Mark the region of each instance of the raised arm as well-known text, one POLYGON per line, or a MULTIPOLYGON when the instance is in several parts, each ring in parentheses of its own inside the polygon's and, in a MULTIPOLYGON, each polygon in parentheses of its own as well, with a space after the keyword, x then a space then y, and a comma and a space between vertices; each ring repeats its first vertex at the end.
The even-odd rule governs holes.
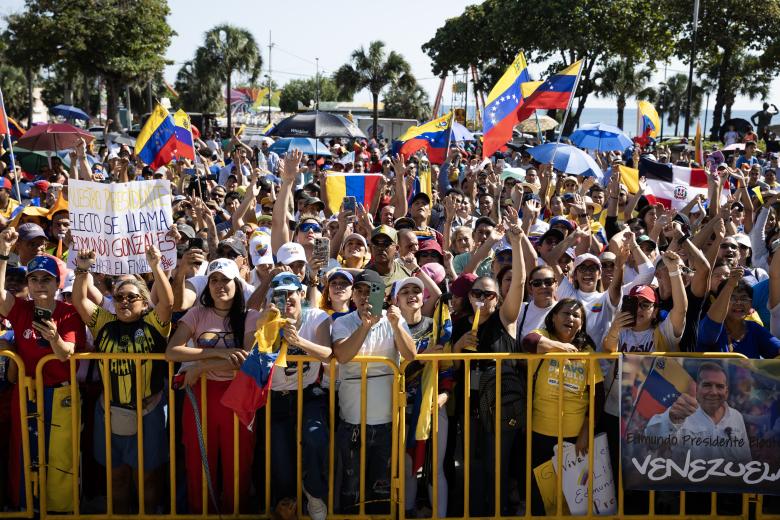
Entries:
POLYGON ((770 266, 770 270, 774 275, 769 277, 770 290, 769 293, 768 308, 771 309, 780 304, 780 275, 776 274, 780 272, 780 249, 776 249, 773 255, 770 266))
POLYGON ((274 203, 272 218, 272 250, 274 255, 282 245, 290 241, 290 232, 287 220, 288 209, 292 202, 292 192, 298 173, 299 166, 303 153, 296 149, 288 152, 284 160, 282 169, 282 182, 280 190, 274 203))
POLYGON ((8 227, 0 233, 0 315, 7 316, 11 311, 15 302, 15 296, 5 289, 5 277, 8 258, 14 246, 18 239, 18 234, 13 227, 8 227))
POLYGON ((395 186, 392 198, 391 199, 391 205, 395 206, 397 211, 396 216, 405 216, 408 211, 408 205, 405 178, 405 156, 396 154, 391 160, 395 175, 394 182, 395 186))
POLYGON ((667 251, 663 253, 663 261, 668 270, 672 289, 673 306, 668 316, 671 321, 675 337, 681 337, 684 331, 687 306, 687 297, 681 274, 682 262, 678 254, 672 251, 667 251))
POLYGON ((738 283, 744 275, 744 269, 740 267, 732 269, 726 282, 723 288, 718 295, 708 311, 707 315, 712 321, 720 324, 724 323, 728 312, 731 296, 738 283))
POLYGON ((644 177, 640 177, 639 182, 639 189, 627 202, 623 212, 623 216, 624 220, 628 220, 632 218, 632 214, 637 205, 639 200, 644 194, 647 188, 646 182, 644 177))
POLYGON ((171 319, 173 304, 173 292, 167 276, 162 268, 160 260, 162 255, 157 247, 152 245, 148 247, 145 253, 147 262, 151 269, 154 279, 154 284, 158 298, 154 311, 159 319, 163 323, 168 323, 171 319))
POLYGON ((259 172, 259 170, 253 170, 250 176, 249 184, 246 188, 242 201, 238 209, 233 214, 231 218, 233 232, 239 230, 245 223, 244 218, 246 214, 250 210, 254 212, 256 198, 259 192, 259 188, 256 183, 259 172))
POLYGON ((96 255, 94 251, 90 250, 80 250, 77 255, 75 275, 72 296, 73 304, 82 320, 85 324, 90 322, 98 306, 89 298, 89 270, 95 261, 96 255))
MULTIPOLYGON (((514 325, 517 321, 522 303, 524 298, 524 291, 526 274, 521 243, 521 237, 522 231, 519 226, 513 225, 508 232, 509 240, 512 247, 512 280, 508 292, 504 301, 499 310, 501 319, 504 326, 514 325)), ((513 207, 506 209, 514 211, 513 207)))

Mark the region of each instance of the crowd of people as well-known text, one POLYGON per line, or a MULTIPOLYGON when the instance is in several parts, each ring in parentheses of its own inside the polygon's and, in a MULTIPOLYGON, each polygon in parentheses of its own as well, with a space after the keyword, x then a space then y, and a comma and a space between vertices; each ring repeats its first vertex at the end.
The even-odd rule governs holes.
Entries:
MULTIPOLYGON (((208 466, 209 509, 249 511, 265 501, 264 465, 270 459, 272 508, 298 509, 319 520, 331 513, 357 513, 362 500, 367 514, 388 512, 392 486, 393 366, 404 365, 406 399, 405 508, 410 518, 431 505, 433 479, 437 480, 439 516, 463 514, 462 474, 464 445, 470 446, 470 515, 545 513, 537 483, 525 503, 525 459, 534 467, 552 458, 561 420, 564 440, 587 452, 589 420, 608 435, 614 468, 618 468, 620 398, 615 369, 578 359, 532 362, 504 361, 498 390, 494 361, 472 362, 467 375, 462 361, 440 361, 436 369, 420 355, 435 353, 658 352, 736 352, 755 359, 780 355, 780 208, 777 153, 761 153, 750 140, 743 153, 706 152, 704 166, 663 146, 594 153, 604 177, 569 175, 537 162, 521 146, 482 161, 479 142, 453 143, 443 164, 432 164, 422 151, 410 157, 392 154, 388 141, 330 139, 328 157, 312 157, 294 149, 283 156, 210 132, 197 142, 195 165, 184 159, 153 171, 125 146, 106 141, 100 146, 77 145, 67 166, 56 156, 37 172, 12 171, 5 160, 0 187, 0 314, 4 317, 0 348, 17 354, 31 377, 41 357, 55 355, 44 367, 49 511, 72 511, 71 436, 81 434, 82 508, 101 501, 110 485, 115 513, 137 512, 141 486, 147 513, 166 511, 169 473, 176 472, 178 512, 201 513, 204 506, 202 468, 208 466), (156 246, 145 251, 150 273, 111 277, 94 271, 95 251, 73 251, 67 202, 69 178, 105 183, 168 180, 173 196, 171 239, 177 243, 177 266, 164 271, 156 246), (286 320, 273 341, 310 360, 274 369, 267 432, 265 408, 258 410, 254 430, 234 426, 234 413, 222 399, 263 329, 280 313, 286 320), (652 203, 644 181, 630 191, 620 167, 636 165, 640 159, 708 168, 709 197, 697 197, 677 211, 652 203), (382 174, 374 199, 336 201, 341 210, 333 214, 323 176, 339 172, 382 174), (106 353, 164 353, 178 377, 171 381, 165 361, 78 362, 77 381, 71 379, 69 357, 87 351, 106 353), (502 398, 500 483, 495 483, 495 405, 502 398), (334 511, 328 511, 330 434, 335 437, 334 511), (71 385, 79 384, 82 425, 71 424, 71 385), (143 414, 143 482, 139 483, 138 408, 143 414), (337 391, 337 430, 330 432, 329 392, 337 391), (177 464, 170 468, 169 431, 176 431, 177 464), (433 179, 431 194, 414 182, 423 171, 433 179), (360 364, 355 356, 381 356, 391 363, 360 364), (302 475, 297 475, 297 429, 301 428, 302 475), (591 380, 595 382, 595 417, 588 417, 591 380), (176 409, 167 409, 169 385, 176 386, 176 409), (563 373, 563 412, 558 411, 559 373, 563 373), (110 459, 113 481, 98 486, 110 459), (304 504, 294 504, 299 481, 303 485, 304 504), (464 417, 470 417, 471 438, 464 438, 464 417), (470 381, 469 409, 465 409, 465 381, 470 381), (365 426, 365 456, 361 457, 362 422, 365 426), (501 486, 500 504, 494 503, 496 485, 501 486), (533 376, 533 395, 523 390, 533 376)), ((16 364, 0 356, 0 469, 0 510, 22 508, 25 489, 20 447, 28 419, 18 407, 20 386, 16 364)))

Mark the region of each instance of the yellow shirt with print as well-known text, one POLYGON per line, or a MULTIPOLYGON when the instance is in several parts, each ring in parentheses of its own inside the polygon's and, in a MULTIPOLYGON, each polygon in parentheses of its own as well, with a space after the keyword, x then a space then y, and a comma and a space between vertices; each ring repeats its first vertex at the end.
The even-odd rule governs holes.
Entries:
MULTIPOLYGON (((537 374, 534 388, 532 426, 533 431, 540 434, 550 436, 557 436, 560 415, 558 411, 559 387, 560 370, 559 365, 561 358, 544 359, 537 373, 535 369, 540 361, 531 362, 531 369, 537 374)), ((589 376, 588 371, 588 362, 584 359, 564 361, 563 372, 564 389, 563 402, 563 437, 573 437, 578 435, 582 426, 588 408, 589 396, 587 385, 589 376)), ((594 364, 595 383, 603 381, 603 376, 598 364, 594 364)), ((538 329, 531 332, 537 333, 549 339, 555 339, 549 332, 543 329, 538 329)))
POLYGON ((5 218, 8 219, 16 208, 19 206, 19 202, 15 199, 9 197, 8 202, 6 209, 0 211, 0 215, 5 218))

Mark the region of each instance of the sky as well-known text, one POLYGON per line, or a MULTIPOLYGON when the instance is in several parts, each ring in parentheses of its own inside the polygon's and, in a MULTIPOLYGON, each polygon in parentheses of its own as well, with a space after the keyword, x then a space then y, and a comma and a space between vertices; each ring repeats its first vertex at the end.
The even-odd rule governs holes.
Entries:
MULTIPOLYGON (((321 73, 328 75, 348 61, 351 51, 376 39, 384 41, 389 48, 403 55, 410 64, 417 79, 433 102, 440 80, 431 73, 431 62, 421 47, 447 19, 461 14, 467 5, 478 3, 473 0, 396 0, 391 4, 351 0, 329 3, 313 0, 284 1, 254 0, 169 0, 171 11, 168 21, 177 34, 173 39, 166 56, 174 63, 166 68, 165 77, 172 84, 181 65, 193 57, 195 50, 203 41, 203 34, 215 25, 228 23, 250 30, 261 47, 265 75, 268 71, 269 30, 274 46, 271 56, 272 76, 277 84, 282 85, 291 79, 311 77, 316 73, 318 57, 321 73)), ((24 6, 24 0, 3 0, 0 4, 0 16, 20 11, 24 6)), ((593 108, 614 107, 614 100, 589 96, 587 106, 593 108)), ((761 101, 738 97, 734 109, 759 108, 761 101)), ((687 64, 672 60, 666 73, 687 72, 687 64)), ((780 79, 774 79, 770 100, 780 105, 780 79)), ((530 65, 529 69, 534 78, 538 78, 546 65, 530 65)), ((661 63, 652 83, 663 81, 663 67, 661 63)), ((451 85, 449 79, 445 89, 444 104, 449 104, 451 85)), ((369 101, 370 97, 366 91, 356 95, 356 101, 369 101)))

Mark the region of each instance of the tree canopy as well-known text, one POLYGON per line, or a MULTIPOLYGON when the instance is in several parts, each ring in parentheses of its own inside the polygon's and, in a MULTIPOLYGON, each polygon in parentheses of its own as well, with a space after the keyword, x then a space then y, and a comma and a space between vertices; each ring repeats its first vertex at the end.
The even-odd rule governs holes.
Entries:
MULTIPOLYGON (((279 107, 282 111, 289 112, 294 112, 298 110, 298 102, 308 105, 313 101, 317 99, 317 77, 302 79, 292 79, 283 86, 279 102, 279 107)), ((344 100, 343 96, 339 98, 339 92, 334 80, 328 77, 319 76, 319 101, 331 101, 344 100)))

